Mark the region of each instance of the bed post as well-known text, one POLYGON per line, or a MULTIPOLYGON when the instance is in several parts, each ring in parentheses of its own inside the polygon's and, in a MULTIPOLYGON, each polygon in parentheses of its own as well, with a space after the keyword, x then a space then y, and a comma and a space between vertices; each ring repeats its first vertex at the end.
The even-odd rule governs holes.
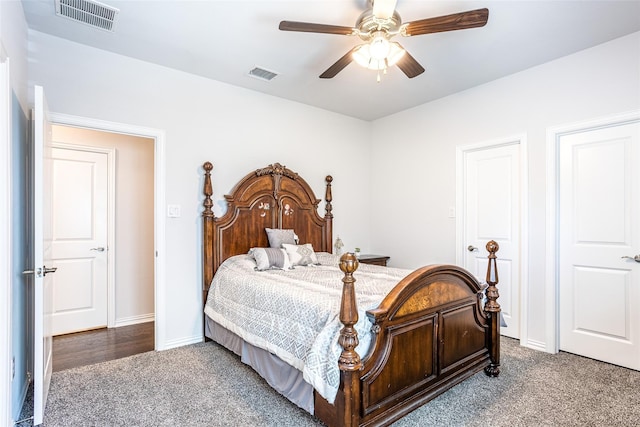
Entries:
POLYGON ((355 349, 359 342, 357 332, 354 327, 358 319, 354 285, 355 281, 353 274, 359 266, 357 258, 352 253, 345 253, 340 260, 340 268, 344 273, 340 315, 340 321, 345 326, 341 329, 338 341, 343 349, 338 362, 341 375, 342 400, 337 402, 338 416, 337 422, 338 426, 350 427, 359 426, 360 410, 360 377, 359 372, 362 366, 360 357, 355 349))
POLYGON ((332 175, 327 175, 325 180, 326 182, 325 205, 325 215, 324 217, 326 226, 324 227, 325 232, 325 236, 323 237, 325 241, 325 252, 333 253, 332 221, 333 217, 332 210, 332 199, 331 184, 333 180, 332 175))
POLYGON ((205 171, 204 182, 204 191, 205 199, 203 203, 204 209, 202 214, 203 220, 203 298, 202 303, 205 304, 208 290, 214 275, 213 258, 213 225, 215 217, 212 210, 213 202, 211 198, 213 194, 211 179, 211 173, 213 166, 211 162, 206 162, 202 165, 205 171))
POLYGON ((491 362, 484 370, 487 375, 494 377, 498 376, 500 372, 500 316, 501 308, 497 300, 499 296, 498 290, 496 286, 499 280, 496 262, 496 253, 499 249, 499 245, 492 240, 487 243, 486 248, 489 253, 486 280, 488 287, 486 291, 487 302, 485 304, 484 311, 489 315, 490 323, 490 338, 489 349, 491 362))

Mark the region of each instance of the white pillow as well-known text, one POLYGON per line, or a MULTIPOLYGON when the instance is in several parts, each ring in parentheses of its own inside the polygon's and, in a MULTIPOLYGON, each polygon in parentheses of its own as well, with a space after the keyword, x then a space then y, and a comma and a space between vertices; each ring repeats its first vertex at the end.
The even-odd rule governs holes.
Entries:
POLYGON ((292 266, 301 265, 301 266, 314 265, 318 265, 319 263, 312 244, 309 243, 302 245, 285 244, 282 245, 286 252, 288 256, 292 266))
POLYGON ((249 255, 253 256, 256 262, 256 270, 261 271, 271 269, 279 269, 286 270, 291 269, 291 264, 287 253, 284 249, 272 248, 251 248, 249 251, 249 255))
POLYGON ((293 229, 277 229, 265 228, 268 238, 270 248, 282 248, 282 244, 297 244, 296 236, 293 229))

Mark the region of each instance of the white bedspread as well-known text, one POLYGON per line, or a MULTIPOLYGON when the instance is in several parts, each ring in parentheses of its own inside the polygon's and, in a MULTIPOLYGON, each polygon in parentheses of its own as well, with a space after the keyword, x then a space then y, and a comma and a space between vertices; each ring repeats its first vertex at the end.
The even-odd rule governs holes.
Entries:
MULTIPOLYGON (((342 350, 337 341, 342 325, 339 320, 339 315, 343 273, 338 268, 339 257, 326 253, 317 253, 320 266, 297 267, 293 270, 254 271, 255 263, 249 255, 239 255, 226 260, 217 271, 208 295, 205 312, 211 319, 238 335, 251 344, 269 351, 303 372, 304 378, 330 403, 334 402, 339 384, 338 358, 342 350)), ((360 342, 356 350, 363 357, 370 346, 370 323, 365 312, 378 306, 385 295, 411 271, 361 264, 354 274, 359 317, 356 327, 360 342)))

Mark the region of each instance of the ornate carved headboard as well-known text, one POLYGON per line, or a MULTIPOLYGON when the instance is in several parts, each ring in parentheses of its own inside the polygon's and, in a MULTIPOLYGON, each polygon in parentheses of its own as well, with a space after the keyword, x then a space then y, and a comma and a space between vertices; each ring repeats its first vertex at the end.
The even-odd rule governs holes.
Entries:
POLYGON ((276 163, 249 173, 235 185, 230 194, 225 196, 229 208, 221 218, 215 218, 213 211, 211 172, 213 165, 207 161, 203 166, 205 171, 204 190, 205 195, 203 217, 203 255, 204 269, 203 274, 205 297, 215 272, 222 262, 231 256, 247 253, 251 247, 269 247, 265 228, 293 229, 298 236, 300 243, 311 243, 316 251, 332 252, 332 213, 331 176, 326 176, 325 209, 325 216, 321 217, 318 213, 319 202, 307 182, 296 173, 282 165, 276 163))

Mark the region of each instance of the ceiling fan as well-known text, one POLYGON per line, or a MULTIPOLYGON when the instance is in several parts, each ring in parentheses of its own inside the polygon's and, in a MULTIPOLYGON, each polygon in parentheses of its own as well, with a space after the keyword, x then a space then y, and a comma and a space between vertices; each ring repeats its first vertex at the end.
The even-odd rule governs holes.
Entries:
POLYGON ((379 71, 385 72, 389 66, 397 65, 410 79, 423 73, 425 69, 398 43, 390 40, 397 35, 406 37, 434 33, 481 27, 487 23, 489 11, 485 8, 409 22, 403 24, 399 15, 395 8, 397 0, 369 0, 371 6, 358 18, 354 27, 340 26, 290 21, 280 21, 279 30, 287 31, 321 33, 353 36, 357 36, 365 42, 354 47, 318 77, 327 79, 333 78, 348 65, 353 61, 369 69, 378 70, 378 82, 380 79, 379 71))

